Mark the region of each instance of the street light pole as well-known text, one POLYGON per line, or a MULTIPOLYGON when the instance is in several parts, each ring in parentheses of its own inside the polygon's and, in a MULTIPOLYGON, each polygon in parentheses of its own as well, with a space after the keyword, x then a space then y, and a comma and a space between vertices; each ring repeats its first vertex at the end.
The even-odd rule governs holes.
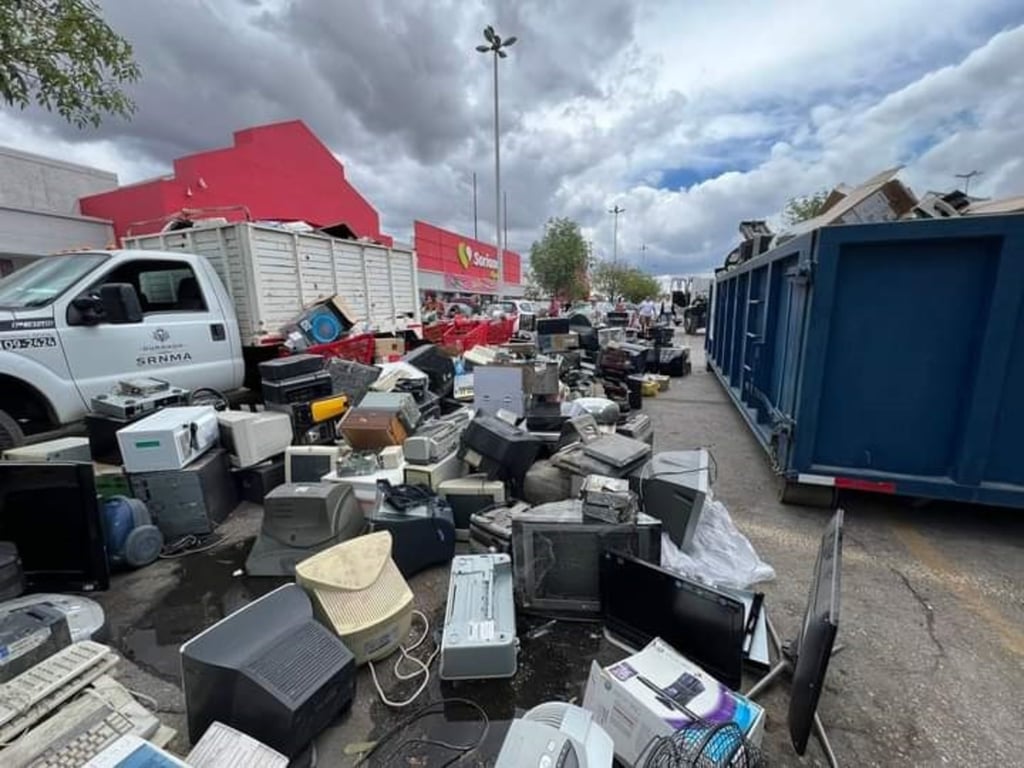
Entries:
MULTIPOLYGON (((617 253, 618 247, 617 228, 618 216, 626 210, 617 204, 613 208, 608 210, 608 213, 613 214, 613 272, 614 276, 613 281, 617 276, 617 253)), ((619 286, 613 282, 613 286, 617 289, 619 286)), ((615 295, 614 289, 612 299, 614 302, 615 295)))
POLYGON ((497 291, 500 299, 504 282, 502 235, 500 161, 499 100, 498 59, 507 57, 507 53, 503 49, 514 44, 518 38, 512 36, 503 41, 494 31, 493 26, 489 25, 482 31, 487 44, 475 46, 477 51, 484 54, 493 53, 494 57, 493 71, 494 87, 494 136, 495 158, 495 216, 498 272, 497 291))

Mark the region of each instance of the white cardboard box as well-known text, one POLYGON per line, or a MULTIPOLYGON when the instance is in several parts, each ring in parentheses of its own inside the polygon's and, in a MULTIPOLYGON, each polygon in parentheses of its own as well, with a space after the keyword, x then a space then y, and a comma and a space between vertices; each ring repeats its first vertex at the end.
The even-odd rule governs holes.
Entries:
POLYGON ((131 473, 181 469, 218 443, 219 433, 217 414, 213 406, 190 406, 186 407, 168 407, 118 430, 117 435, 125 471, 131 473))
POLYGON ((741 728, 753 745, 759 746, 763 735, 764 711, 759 705, 728 688, 659 639, 655 639, 639 652, 604 669, 592 662, 582 707, 593 713, 594 719, 613 738, 616 756, 628 765, 634 765, 655 737, 667 736, 691 722, 681 710, 663 704, 666 695, 655 692, 656 688, 667 694, 689 690, 691 695, 676 695, 676 699, 696 715, 714 723, 733 721, 741 728))

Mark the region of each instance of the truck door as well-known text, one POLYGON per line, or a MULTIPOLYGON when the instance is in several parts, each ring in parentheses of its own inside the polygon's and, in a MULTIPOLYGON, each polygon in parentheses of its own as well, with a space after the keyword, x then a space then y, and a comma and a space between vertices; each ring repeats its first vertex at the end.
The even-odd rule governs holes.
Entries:
POLYGON ((234 381, 234 358, 228 339, 226 320, 217 303, 188 261, 162 257, 127 261, 113 267, 90 287, 91 291, 106 283, 127 283, 135 286, 143 311, 143 322, 135 324, 109 324, 87 325, 75 324, 75 313, 67 311, 70 299, 59 316, 60 332, 70 371, 85 401, 113 389, 121 379, 144 376, 166 380, 174 385, 192 389, 204 386, 225 389, 234 381))

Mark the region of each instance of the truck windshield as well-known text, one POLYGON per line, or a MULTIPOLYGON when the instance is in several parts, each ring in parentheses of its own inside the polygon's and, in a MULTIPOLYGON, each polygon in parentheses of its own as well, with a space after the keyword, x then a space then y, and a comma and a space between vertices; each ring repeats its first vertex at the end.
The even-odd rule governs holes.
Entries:
POLYGON ((95 253, 78 253, 44 257, 15 272, 0 280, 0 309, 24 309, 45 306, 57 298, 109 257, 105 254, 95 253))

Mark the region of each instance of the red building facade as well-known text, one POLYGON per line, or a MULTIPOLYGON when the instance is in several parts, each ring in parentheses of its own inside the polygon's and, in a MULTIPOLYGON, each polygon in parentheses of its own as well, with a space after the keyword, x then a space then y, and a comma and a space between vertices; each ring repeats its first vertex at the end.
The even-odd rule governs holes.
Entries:
MULTIPOLYGON (((477 294, 496 294, 498 279, 497 252, 495 246, 435 226, 422 221, 414 221, 414 241, 419 265, 421 289, 436 290, 447 292, 477 294)), ((503 273, 506 292, 511 295, 519 295, 521 291, 521 259, 518 253, 506 249, 503 253, 503 273)))
POLYGON ((209 216, 222 216, 231 221, 252 220, 305 221, 320 228, 344 223, 356 236, 391 245, 391 238, 381 233, 378 211, 346 180, 344 167, 302 121, 292 121, 244 129, 235 133, 233 146, 188 155, 173 161, 173 174, 80 199, 82 214, 112 220, 117 238, 159 231, 168 218, 193 208, 209 216))

